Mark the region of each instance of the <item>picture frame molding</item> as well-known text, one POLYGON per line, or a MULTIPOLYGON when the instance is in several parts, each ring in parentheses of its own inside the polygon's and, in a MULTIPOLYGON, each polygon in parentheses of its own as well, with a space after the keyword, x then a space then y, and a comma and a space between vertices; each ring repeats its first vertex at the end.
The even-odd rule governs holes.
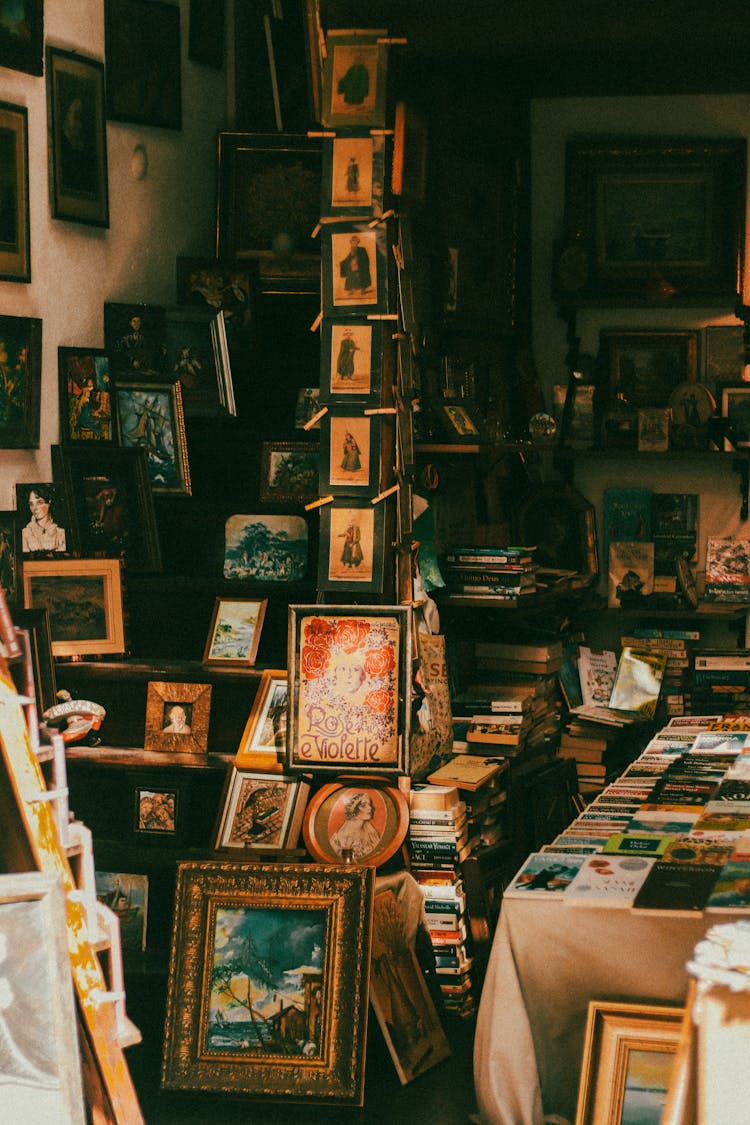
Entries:
POLYGON ((169 407, 169 414, 166 420, 171 430, 173 449, 172 458, 175 474, 175 484, 162 484, 156 479, 159 475, 152 467, 149 459, 149 469, 152 493, 157 494, 192 496, 192 490, 187 441, 180 382, 166 383, 155 381, 125 381, 119 378, 116 387, 118 431, 121 446, 127 448, 132 445, 143 446, 141 441, 130 441, 123 427, 122 396, 144 395, 143 406, 145 407, 148 396, 165 396, 169 407))
POLYGON ((204 666, 232 668, 249 668, 255 664, 263 623, 268 605, 268 597, 243 597, 219 594, 215 598, 212 614, 202 660, 204 666), (246 657, 217 657, 214 651, 217 640, 217 632, 222 620, 222 610, 226 613, 226 606, 256 606, 256 617, 246 657))
POLYGON ((147 690, 144 743, 144 749, 148 751, 205 755, 207 751, 212 685, 207 683, 183 683, 149 680, 147 690), (189 730, 182 734, 165 730, 168 708, 177 705, 190 705, 189 730))
POLYGON ((54 614, 50 609, 50 625, 52 632, 52 653, 55 658, 103 655, 123 655, 125 651, 125 639, 120 558, 100 559, 55 558, 41 559, 29 556, 24 560, 23 571, 24 608, 39 608, 34 603, 34 578, 77 577, 100 577, 102 585, 102 603, 105 625, 104 636, 86 639, 55 639, 54 614))
POLYGON ((5 240, 5 232, 0 232, 0 280, 19 282, 31 282, 29 179, 28 108, 0 100, 0 129, 14 134, 15 184, 15 237, 5 240))

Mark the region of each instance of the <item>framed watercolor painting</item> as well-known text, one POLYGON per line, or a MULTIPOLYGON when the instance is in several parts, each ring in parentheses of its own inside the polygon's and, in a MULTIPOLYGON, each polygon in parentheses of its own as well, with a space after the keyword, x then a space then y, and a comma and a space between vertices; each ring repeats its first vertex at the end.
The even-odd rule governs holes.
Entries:
POLYGON ((105 46, 107 70, 107 116, 111 120, 180 130, 182 123, 181 97, 180 34, 180 7, 158 0, 105 0, 105 46))
POLYGON ((66 446, 78 443, 112 442, 116 440, 114 405, 110 375, 108 354, 104 349, 68 347, 58 347, 58 368, 60 403, 60 421, 61 443, 66 446))
POLYGON ((323 140, 323 159, 322 216, 335 216, 342 215, 379 217, 383 210, 385 150, 385 137, 381 135, 352 135, 347 133, 323 140))
POLYGON ((380 29, 329 29, 326 34, 326 48, 322 79, 322 124, 327 128, 352 126, 359 128, 384 127, 386 104, 387 45, 381 41, 387 36, 387 31, 380 29))
POLYGON ((120 559, 30 559, 24 561, 23 572, 24 608, 47 608, 49 616, 54 658, 70 656, 121 655, 125 652, 124 622, 120 565, 120 559))
POLYGON ((44 14, 44 0, 23 0, 22 4, 10 5, 3 4, 0 8, 0 66, 39 76, 43 74, 44 14))
POLYGON ((268 602, 268 598, 237 598, 219 595, 215 600, 212 617, 203 657, 203 664, 218 667, 251 667, 255 662, 264 618, 268 602))
POLYGON ((264 503, 303 504, 315 498, 318 494, 320 463, 320 448, 318 443, 299 441, 263 441, 261 452, 260 498, 264 503))
POLYGON ((149 681, 147 692, 144 749, 172 753, 206 754, 207 746, 212 686, 208 684, 149 681))
POLYGON ((116 393, 118 425, 120 443, 124 448, 139 447, 145 449, 152 491, 156 493, 190 496, 192 492, 180 382, 166 385, 155 382, 118 383, 116 393))
POLYGON ((321 327, 321 361, 320 400, 324 403, 361 404, 380 403, 382 367, 382 347, 383 335, 382 322, 370 321, 360 318, 344 319, 326 316, 321 327))
POLYGON ((69 515, 66 508, 62 486, 52 482, 16 483, 15 489, 17 518, 21 531, 21 547, 23 555, 64 555, 69 550, 68 535, 69 515))
POLYGON ((326 590, 337 590, 367 593, 380 593, 383 587, 385 549, 385 504, 373 504, 368 500, 342 498, 322 507, 320 515, 320 540, 318 566, 318 588, 326 590))
POLYGON ((400 790, 378 777, 348 777, 341 775, 336 781, 320 787, 308 804, 303 823, 303 833, 306 847, 315 860, 326 863, 351 862, 378 867, 392 857, 404 843, 410 818, 408 800, 400 790))
POLYGON ((386 230, 383 225, 373 228, 366 222, 325 225, 321 231, 322 248, 322 284, 324 316, 358 312, 385 313, 387 306, 387 261, 388 247, 386 230))
POLYGON ((312 769, 323 772, 408 773, 411 667, 411 610, 407 607, 329 607, 293 605, 289 606, 289 681, 287 763, 289 770, 312 769))
POLYGON ((35 449, 39 446, 42 346, 42 320, 37 318, 0 315, 0 353, 3 357, 3 365, 9 373, 0 410, 0 448, 26 448, 35 449))
POLYGON ((52 149, 50 168, 52 217, 102 227, 109 227, 108 176, 104 82, 104 64, 99 60, 47 45, 47 70, 48 112, 52 149))
MULTIPOLYGON (((21 282, 30 282, 31 275, 28 168, 28 111, 26 107, 0 101, 0 163, 3 168, 3 205, 0 211, 0 279, 21 282)), ((0 23, 0 65, 2 65, 2 32, 0 23)))
POLYGON ((0 511, 0 585, 8 602, 12 605, 19 599, 21 559, 20 535, 17 514, 14 509, 0 511))
POLYGON ((237 514, 227 518, 225 525, 225 549, 223 571, 224 578, 269 582, 293 582, 301 580, 307 571, 308 551, 308 529, 306 521, 300 516, 237 514))
POLYGON ((209 1090, 283 1099, 362 1105, 364 1095, 364 1058, 367 1026, 372 903, 374 886, 373 871, 368 867, 224 861, 183 862, 178 866, 173 936, 168 983, 162 1078, 164 1088, 209 1090), (266 1007, 262 998, 276 996, 266 1007))
POLYGON ((299 776, 247 771, 232 764, 228 771, 214 843, 214 850, 235 853, 248 850, 267 851, 291 850, 296 848, 310 788, 309 780, 299 776))
POLYGON ((262 673, 253 703, 252 709, 244 730, 235 759, 235 765, 239 768, 267 768, 286 752, 288 682, 287 671, 280 669, 265 669, 262 673))
POLYGON ((320 494, 337 496, 356 495, 362 496, 374 495, 378 492, 380 476, 381 417, 337 406, 330 408, 321 428, 320 494))

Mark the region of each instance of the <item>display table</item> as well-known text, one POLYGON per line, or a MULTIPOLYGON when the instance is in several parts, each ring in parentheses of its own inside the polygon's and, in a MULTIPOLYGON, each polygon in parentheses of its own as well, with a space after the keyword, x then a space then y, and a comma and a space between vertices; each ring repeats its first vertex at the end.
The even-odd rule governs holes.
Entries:
POLYGON ((738 917, 729 913, 634 911, 625 908, 566 905, 561 899, 509 899, 504 900, 489 960, 478 1013, 474 1053, 474 1073, 477 1101, 483 1125, 542 1125, 546 1115, 574 1121, 588 1004, 590 999, 684 1003, 689 979, 685 968, 697 943, 711 926, 738 917))

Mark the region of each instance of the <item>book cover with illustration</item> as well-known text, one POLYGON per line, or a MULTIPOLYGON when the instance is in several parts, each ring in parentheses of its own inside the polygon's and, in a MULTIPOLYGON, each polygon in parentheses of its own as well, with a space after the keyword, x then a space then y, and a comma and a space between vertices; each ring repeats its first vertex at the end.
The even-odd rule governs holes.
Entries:
POLYGON ((705 909, 709 911, 730 910, 750 910, 750 861, 729 859, 721 869, 706 903, 705 909))
POLYGON ((571 883, 586 858, 585 854, 565 853, 554 854, 535 852, 528 857, 503 893, 503 898, 514 897, 561 897, 571 883))
POLYGON ((597 649, 584 645, 578 645, 578 668, 582 698, 581 703, 588 705, 609 705, 609 700, 614 682, 617 665, 617 655, 613 650, 597 649))
POLYGON ((605 488, 603 495, 603 518, 604 558, 608 558, 610 544, 620 541, 649 541, 651 537, 652 503, 652 490, 645 488, 613 488, 605 488))
POLYGON ((635 711, 648 719, 653 718, 656 710, 667 661, 667 653, 625 646, 621 651, 608 705, 615 710, 635 711))
POLYGON ((589 856, 584 862, 563 896, 563 900, 566 905, 593 903, 599 906, 627 907, 631 905, 637 893, 645 881, 655 861, 653 857, 638 855, 601 854, 589 856))
POLYGON ((608 566, 608 608, 638 608, 653 591, 654 583, 654 543, 631 540, 614 542, 609 545, 608 566))
POLYGON ((731 537, 716 537, 708 536, 706 545, 705 596, 707 600, 718 601, 750 601, 750 540, 731 537))

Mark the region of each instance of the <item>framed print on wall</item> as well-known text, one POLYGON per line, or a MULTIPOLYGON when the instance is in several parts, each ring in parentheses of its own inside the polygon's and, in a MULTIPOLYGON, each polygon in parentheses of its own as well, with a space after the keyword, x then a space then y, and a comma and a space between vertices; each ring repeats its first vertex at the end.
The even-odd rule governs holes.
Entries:
POLYGON ((322 215, 327 216, 343 215, 379 217, 383 210, 385 150, 385 137, 381 135, 354 135, 343 133, 332 138, 326 138, 323 142, 323 158, 322 215))
POLYGON ((379 867, 396 853, 405 840, 409 821, 409 806, 407 798, 397 787, 387 784, 379 777, 348 777, 341 775, 337 780, 319 788, 308 804, 302 826, 306 847, 315 860, 326 863, 351 862, 379 867))
POLYGON ((699 334, 697 330, 629 330, 608 329, 600 331, 600 349, 602 357, 602 367, 608 374, 608 397, 610 401, 623 392, 628 403, 636 407, 662 407, 667 405, 671 394, 680 383, 697 381, 698 374, 698 354, 699 334))
POLYGON ((318 587, 323 590, 337 590, 366 593, 382 593, 384 576, 384 547, 385 503, 372 504, 369 500, 348 499, 343 497, 322 507, 320 515, 320 541, 318 567, 318 587))
POLYGON ((235 854, 239 851, 290 850, 296 848, 300 833, 303 816, 309 793, 310 783, 305 777, 243 770, 235 765, 229 767, 213 849, 235 854))
POLYGON ((384 29, 329 29, 326 35, 326 50, 322 79, 322 124, 327 128, 352 126, 366 128, 383 126, 385 122, 386 103, 387 45, 378 41, 388 35, 384 29))
POLYGON ((39 76, 43 75, 44 22, 43 18, 44 0, 26 0, 21 4, 0 4, 0 66, 39 76))
POLYGON ((164 306, 140 303, 104 302, 104 327, 105 347, 109 360, 112 375, 119 379, 135 379, 160 377, 167 380, 166 355, 166 310, 164 306))
POLYGON ((251 667, 255 662, 264 618, 268 602, 268 598, 235 598, 219 595, 215 600, 212 617, 203 657, 203 665, 222 667, 251 667))
POLYGON ((23 555, 64 555, 69 548, 67 530, 69 519, 61 486, 51 482, 23 482, 15 485, 17 517, 21 528, 21 547, 23 555))
POLYGON ((303 504, 315 498, 318 494, 320 459, 320 448, 318 443, 298 441, 263 441, 261 452, 260 498, 265 503, 303 504))
POLYGON ((151 382, 125 383, 119 382, 116 393, 119 437, 122 447, 142 447, 146 450, 152 492, 188 496, 192 495, 180 382, 168 385, 151 382))
POLYGON ((121 655, 125 652, 124 622, 120 565, 120 559, 27 559, 23 568, 24 606, 28 608, 46 608, 49 613, 54 658, 69 656, 121 655))
POLYGON ((288 682, 287 671, 280 669, 265 669, 262 673, 253 703, 252 709, 243 733, 234 763, 239 769, 269 769, 286 750, 288 682))
POLYGON ((101 61, 47 45, 47 69, 48 111, 52 150, 50 168, 52 217, 103 227, 109 227, 108 174, 104 93, 104 67, 101 61))
POLYGON ((107 72, 107 117, 111 120, 175 129, 181 129, 180 6, 158 0, 105 0, 105 48, 107 72))
POLYGON ((321 361, 320 400, 325 403, 379 403, 381 394, 383 322, 362 319, 325 317, 321 329, 321 361))
POLYGON ((206 754, 207 750, 208 731, 212 688, 210 684, 182 683, 150 681, 147 692, 144 749, 172 753, 206 754))
POLYGON ((388 249, 386 229, 382 226, 372 228, 366 223, 325 225, 321 230, 322 248, 322 287, 324 316, 330 316, 350 312, 385 312, 387 305, 387 257, 388 249))
POLYGON ((4 356, 3 363, 8 373, 5 392, 0 410, 0 448, 28 448, 35 449, 39 447, 42 336, 42 319, 0 315, 0 355, 4 356))
POLYGON ((720 408, 722 417, 728 420, 730 429, 724 444, 727 449, 734 447, 750 447, 750 383, 739 383, 734 385, 725 385, 720 388, 721 393, 720 408))
POLYGON ((206 309, 180 307, 166 310, 166 369, 170 379, 179 381, 185 416, 218 416, 233 412, 229 407, 234 401, 230 359, 226 339, 226 324, 223 312, 206 309))
POLYGON ((320 495, 375 495, 378 491, 380 475, 380 455, 381 419, 380 415, 368 415, 361 412, 355 413, 345 407, 330 407, 321 427, 320 495))
POLYGON ((69 347, 58 347, 58 370, 60 401, 60 423, 61 441, 64 446, 78 443, 113 442, 116 438, 114 403, 110 375, 108 354, 104 349, 69 347))
MULTIPOLYGON (((31 279, 30 234, 28 182, 28 111, 26 107, 0 101, 0 166, 2 173, 0 184, 2 188, 0 212, 0 279, 28 283, 31 279)), ((0 46, 0 66, 2 54, 0 46)))

